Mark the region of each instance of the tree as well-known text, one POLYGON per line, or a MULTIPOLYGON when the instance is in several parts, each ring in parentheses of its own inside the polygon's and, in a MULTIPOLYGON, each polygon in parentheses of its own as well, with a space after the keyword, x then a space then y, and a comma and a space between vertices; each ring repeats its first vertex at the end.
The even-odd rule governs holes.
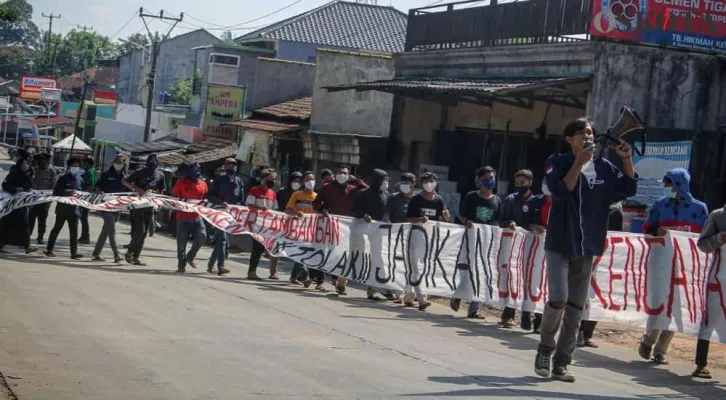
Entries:
POLYGON ((118 46, 120 55, 124 55, 129 54, 137 50, 148 47, 150 43, 148 36, 140 33, 136 33, 131 35, 123 41, 118 46))
POLYGON ((31 69, 33 65, 33 58, 31 52, 21 46, 6 46, 4 47, 0 47, 0 76, 6 79, 13 80, 17 80, 24 74, 28 73, 31 69))
POLYGON ((185 105, 191 104, 192 86, 192 80, 186 79, 179 79, 170 87, 171 100, 174 104, 185 105))
POLYGON ((9 0, 1 5, 5 10, 12 9, 17 13, 17 18, 8 20, 4 19, 0 19, 0 43, 6 46, 13 45, 21 45, 27 48, 34 48, 38 46, 40 39, 40 31, 36 25, 32 22, 33 8, 26 0, 9 0))
POLYGON ((0 21, 14 23, 20 21, 21 13, 20 15, 20 10, 7 4, 8 3, 2 3, 0 6, 0 21))
POLYGON ((227 30, 222 35, 221 40, 226 44, 234 44, 234 37, 231 31, 227 30))
POLYGON ((99 60, 106 60, 118 57, 118 46, 107 37, 91 31, 70 30, 62 39, 54 52, 56 74, 60 76, 68 75, 82 71, 87 67, 97 65, 99 60))

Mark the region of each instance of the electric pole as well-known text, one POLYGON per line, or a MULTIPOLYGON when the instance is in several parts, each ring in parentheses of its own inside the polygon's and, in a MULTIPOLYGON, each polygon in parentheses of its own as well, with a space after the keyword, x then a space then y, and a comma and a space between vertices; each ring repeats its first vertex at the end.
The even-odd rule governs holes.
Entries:
POLYGON ((182 12, 178 18, 164 16, 164 12, 162 9, 158 15, 152 14, 145 14, 142 6, 138 12, 145 26, 149 36, 151 44, 152 60, 151 69, 147 81, 148 89, 146 117, 144 133, 144 142, 148 142, 150 138, 151 122, 153 107, 155 83, 157 60, 161 45, 168 37, 177 24, 182 21, 184 15, 182 12), (149 28, 145 18, 174 21, 167 34, 162 37, 160 41, 157 41, 149 28))
POLYGON ((52 14, 46 15, 45 13, 41 13, 43 18, 48 18, 49 20, 48 37, 47 42, 47 46, 46 50, 48 54, 48 63, 50 66, 52 72, 54 72, 54 59, 51 51, 52 33, 52 29, 53 19, 61 19, 61 14, 56 15, 52 14))
MULTIPOLYGON (((76 26, 84 32, 82 33, 86 33, 88 30, 93 31, 93 28, 91 27, 78 25, 76 26)), ((85 76, 86 71, 88 67, 88 56, 87 54, 85 58, 84 56, 84 69, 83 73, 85 76)))
POLYGON ((76 26, 84 32, 84 33, 88 30, 94 31, 92 27, 78 25, 76 26))

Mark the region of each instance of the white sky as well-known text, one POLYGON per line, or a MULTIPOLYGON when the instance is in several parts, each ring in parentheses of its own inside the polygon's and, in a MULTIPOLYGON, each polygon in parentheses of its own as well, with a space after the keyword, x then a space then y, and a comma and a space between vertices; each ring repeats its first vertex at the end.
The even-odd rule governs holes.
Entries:
MULTIPOLYGON (((65 33, 81 25, 91 26, 96 32, 112 37, 112 39, 123 38, 138 32, 146 33, 142 20, 138 16, 138 10, 143 5, 145 13, 156 14, 163 9, 167 15, 177 17, 181 11, 185 13, 184 21, 178 25, 173 32, 173 36, 203 27, 219 37, 228 26, 238 25, 231 29, 235 37, 272 23, 301 13, 329 2, 331 0, 179 0, 173 1, 149 0, 28 0, 34 9, 34 20, 40 29, 48 30, 48 18, 42 18, 42 13, 56 15, 60 14, 62 18, 53 20, 53 33, 65 33), (245 22, 262 17, 289 5, 290 7, 274 14, 246 24, 239 25, 245 22)), ((434 3, 446 3, 452 0, 378 0, 378 5, 391 5, 406 13, 411 8, 421 7, 434 3)), ((150 23, 150 29, 165 32, 169 27, 168 23, 156 20, 150 23)), ((489 1, 475 4, 484 5, 489 1)))

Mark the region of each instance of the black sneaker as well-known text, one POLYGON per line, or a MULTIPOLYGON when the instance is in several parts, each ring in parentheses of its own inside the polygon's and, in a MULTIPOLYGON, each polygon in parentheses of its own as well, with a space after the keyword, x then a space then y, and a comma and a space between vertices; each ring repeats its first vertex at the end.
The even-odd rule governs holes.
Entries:
POLYGON ((535 373, 540 376, 546 378, 550 378, 551 360, 551 355, 540 351, 538 351, 536 356, 535 363, 535 373))
POLYGON ((565 382, 575 382, 575 376, 568 372, 567 366, 561 365, 555 365, 552 371, 552 377, 557 380, 565 382))

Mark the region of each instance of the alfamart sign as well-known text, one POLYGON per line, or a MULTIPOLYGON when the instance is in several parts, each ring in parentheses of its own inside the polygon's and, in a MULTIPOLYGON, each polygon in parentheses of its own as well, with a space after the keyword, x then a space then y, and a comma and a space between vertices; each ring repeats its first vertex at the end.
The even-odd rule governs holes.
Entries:
MULTIPOLYGON (((481 225, 468 229, 458 225, 435 222, 419 225, 375 222, 368 224, 347 217, 314 215, 295 217, 278 212, 253 210, 236 205, 223 210, 202 201, 190 202, 163 196, 146 197, 85 194, 74 197, 55 197, 46 192, 26 192, 0 201, 0 217, 18 208, 52 201, 75 205, 98 211, 115 211, 156 206, 182 211, 198 212, 212 225, 231 234, 247 234, 263 244, 274 255, 288 258, 307 266, 366 285, 403 292, 407 286, 421 286, 431 295, 478 300, 528 311, 542 311, 547 298, 547 279, 545 271, 544 236, 481 225)), ((664 237, 648 237, 641 234, 613 233, 608 236, 604 255, 594 260, 588 319, 633 324, 645 327, 649 315, 657 317, 650 328, 669 329, 708 339, 716 331, 714 339, 726 343, 726 263, 720 250, 713 254, 702 253, 697 247, 697 236, 688 233, 672 232, 664 237)))
POLYGON ((20 91, 19 95, 21 99, 28 100, 40 100, 42 89, 60 89, 60 83, 55 79, 42 77, 26 76, 22 76, 20 82, 20 91))

